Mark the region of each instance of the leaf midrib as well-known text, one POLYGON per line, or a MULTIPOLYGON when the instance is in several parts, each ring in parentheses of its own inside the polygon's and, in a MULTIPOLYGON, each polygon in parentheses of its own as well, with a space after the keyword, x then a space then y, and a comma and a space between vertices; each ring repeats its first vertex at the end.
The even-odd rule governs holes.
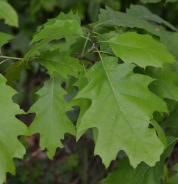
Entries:
MULTIPOLYGON (((101 62, 103 66, 103 68, 104 70, 110 85, 113 92, 115 98, 120 109, 124 116, 126 120, 128 125, 135 135, 135 137, 137 137, 138 141, 140 139, 135 132, 133 128, 130 124, 126 116, 126 115, 120 105, 116 96, 115 92, 114 87, 113 87, 108 74, 105 66, 103 60, 101 56, 101 62)), ((112 140, 111 138, 110 140, 112 140)))

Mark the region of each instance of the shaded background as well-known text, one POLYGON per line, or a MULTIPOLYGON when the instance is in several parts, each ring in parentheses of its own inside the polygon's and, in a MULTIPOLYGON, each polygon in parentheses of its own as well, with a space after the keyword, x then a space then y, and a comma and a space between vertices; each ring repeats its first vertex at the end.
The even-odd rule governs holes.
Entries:
MULTIPOLYGON (((99 157, 93 155, 94 148, 94 144, 92 136, 92 131, 88 130, 76 144, 76 138, 66 133, 65 140, 63 140, 64 148, 61 149, 57 149, 56 155, 53 160, 49 160, 46 155, 45 151, 41 151, 39 147, 39 136, 38 134, 28 138, 20 137, 19 138, 27 150, 24 160, 15 159, 16 169, 17 167, 16 176, 7 175, 7 184, 31 184, 36 183, 53 184, 97 184, 103 178, 107 176, 107 173, 115 170, 117 166, 117 161, 113 161, 108 169, 106 170, 99 157)), ((19 17, 19 28, 16 28, 5 25, 1 19, 0 22, 0 31, 14 35, 16 38, 4 46, 2 50, 3 55, 18 57, 23 57, 30 47, 29 43, 33 35, 39 26, 47 21, 47 19, 56 17, 61 11, 67 13, 72 10, 80 15, 82 22, 82 27, 92 22, 97 21, 97 16, 99 12, 99 8, 104 8, 106 4, 115 10, 124 12, 132 4, 143 4, 138 0, 68 0, 33 0, 19 1, 9 0, 8 2, 12 5, 17 12, 19 17)), ((31 65, 31 70, 22 69, 20 81, 14 80, 13 82, 13 86, 20 94, 13 96, 13 100, 21 106, 26 112, 39 97, 35 94, 43 85, 45 81, 49 78, 44 67, 40 66, 38 63, 32 62, 31 65)), ((146 4, 145 6, 151 11, 171 23, 176 27, 178 27, 178 3, 168 3, 166 6, 163 2, 155 4, 146 4)), ((16 117, 18 118, 29 126, 35 116, 34 114, 29 114, 16 117)), ((14 61, 10 60, 0 65, 0 72, 3 73, 14 61)), ((68 115, 75 124, 79 112, 77 108, 73 112, 69 112, 68 115)), ((176 146, 170 159, 170 163, 178 163, 177 153, 178 153, 176 146)), ((70 100, 74 88, 68 87, 68 91, 71 95, 66 96, 66 100, 70 100)), ((171 134, 178 134, 178 130, 175 129, 171 134)), ((120 152, 118 158, 121 157, 125 153, 120 152)))

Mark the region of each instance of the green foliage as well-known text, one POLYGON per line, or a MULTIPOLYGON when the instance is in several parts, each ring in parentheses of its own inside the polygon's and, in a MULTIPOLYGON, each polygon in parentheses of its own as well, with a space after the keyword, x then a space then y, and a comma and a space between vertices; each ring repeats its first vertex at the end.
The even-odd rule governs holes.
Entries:
POLYGON ((119 182, 118 181, 123 184, 136 184, 134 183, 140 184, 144 183, 145 184, 156 184, 160 183, 160 180, 164 178, 164 162, 167 157, 169 157, 173 149, 174 145, 175 144, 171 144, 171 142, 174 138, 169 137, 168 140, 170 143, 169 145, 161 156, 160 161, 156 163, 157 164, 153 167, 147 167, 149 166, 143 163, 139 164, 137 168, 135 170, 129 163, 129 161, 127 157, 122 158, 119 162, 118 167, 116 171, 108 175, 108 177, 101 182, 104 184, 104 183, 109 184, 116 184, 119 182))
POLYGON ((3 0, 0 0, 0 19, 4 19, 6 24, 13 26, 18 27, 18 16, 16 12, 12 6, 10 4, 3 0))
POLYGON ((64 101, 63 97, 66 93, 60 86, 60 81, 59 76, 53 76, 50 80, 46 82, 44 86, 38 93, 40 95, 40 99, 34 104, 28 112, 31 113, 36 113, 36 115, 35 119, 29 128, 31 134, 38 133, 40 133, 41 138, 40 141, 40 146, 42 149, 47 148, 48 150, 48 156, 52 159, 55 153, 57 147, 62 147, 62 145, 59 141, 63 138, 65 133, 69 133, 73 135, 75 135, 75 128, 74 126, 66 116, 65 113, 70 110, 71 110, 70 106, 64 101), (43 106, 45 108, 40 108, 43 106))
POLYGON ((144 19, 144 20, 156 22, 156 23, 165 25, 166 26, 175 31, 176 29, 175 27, 168 22, 164 20, 158 16, 152 13, 146 8, 144 6, 138 5, 132 5, 131 4, 130 9, 127 9, 127 13, 133 16, 138 18, 139 19, 144 19))
POLYGON ((12 97, 15 93, 15 91, 11 88, 6 85, 6 80, 1 74, 0 76, 0 84, 1 90, 0 99, 1 103, 0 108, 1 109, 0 114, 1 119, 0 122, 1 129, 0 132, 0 148, 1 146, 0 155, 0 183, 4 182, 6 177, 6 173, 9 172, 13 174, 15 174, 15 166, 13 162, 14 157, 18 158, 22 158, 25 153, 25 149, 22 145, 18 140, 17 136, 22 135, 29 135, 27 127, 15 117, 15 115, 24 113, 22 109, 21 111, 16 103, 15 105, 12 100, 12 97))
POLYGON ((166 51, 166 46, 154 40, 150 36, 146 35, 140 35, 136 33, 132 32, 134 33, 127 33, 119 35, 116 36, 111 38, 108 42, 110 43, 110 47, 111 47, 115 55, 119 57, 126 63, 134 63, 141 67, 146 68, 144 67, 148 66, 162 67, 163 64, 167 62, 174 62, 175 60, 173 56, 166 51), (132 56, 134 55, 135 57, 132 56))
POLYGON ((129 157, 131 163, 135 168, 141 161, 145 161, 148 165, 153 166, 158 159, 163 150, 163 145, 156 137, 155 131, 147 128, 153 112, 155 111, 166 112, 166 104, 158 98, 147 89, 147 85, 153 80, 148 77, 133 73, 134 64, 125 64, 117 65, 117 59, 113 57, 104 57, 100 63, 95 64, 86 76, 91 78, 91 82, 82 90, 78 93, 77 98, 89 98, 92 102, 91 106, 84 115, 81 120, 80 126, 78 128, 78 132, 85 130, 91 127, 96 127, 98 130, 98 134, 96 142, 95 153, 101 156, 102 160, 107 168, 112 160, 115 159, 119 150, 124 150, 129 157), (107 124, 103 127, 103 122, 111 122, 107 124), (136 143, 138 147, 134 147, 136 143), (154 148, 154 153, 151 152, 154 148), (127 137, 125 135, 127 131, 127 137))
MULTIPOLYGON (((25 150, 16 137, 22 135, 31 136, 38 133, 40 138, 39 145, 42 150, 47 149, 47 155, 51 160, 59 148, 65 147, 63 141, 66 133, 72 135, 72 140, 75 136, 78 141, 87 132, 95 142, 94 155, 99 155, 106 169, 111 165, 112 160, 118 160, 118 169, 105 178, 101 183, 113 184, 117 183, 128 184, 136 183, 155 184, 160 183, 161 179, 165 184, 175 183, 177 179, 177 174, 170 177, 164 175, 165 159, 170 156, 177 139, 177 131, 172 138, 168 137, 171 127, 177 127, 178 91, 178 69, 177 61, 178 57, 177 30, 173 25, 154 14, 145 7, 140 5, 131 5, 126 13, 115 11, 109 7, 101 8, 97 21, 84 27, 81 26, 81 19, 78 14, 71 11, 67 14, 61 13, 55 18, 50 19, 37 29, 30 42, 31 47, 22 58, 12 57, 1 55, 2 63, 9 59, 19 60, 12 64, 5 72, 4 76, 0 76, 1 93, 0 97, 1 105, 0 123, 2 128, 0 134, 0 183, 4 183, 6 172, 15 173, 15 167, 13 161, 13 157, 22 158, 25 150), (35 90, 39 98, 34 104, 34 99, 30 101, 30 109, 22 106, 29 114, 34 113, 35 117, 28 128, 14 116, 24 113, 17 104, 13 104, 14 91, 10 86, 14 86, 18 89, 18 83, 22 77, 22 69, 28 69, 29 75, 34 75, 31 85, 36 82, 37 71, 41 70, 43 80, 34 91, 28 88, 30 92, 29 98, 33 99, 35 90), (92 130, 93 136, 88 131, 92 130)), ((89 13, 92 20, 97 20, 97 16, 101 2, 92 0, 89 5, 89 13), (90 12, 95 8, 92 17, 90 12)), ((1 11, 0 17, 5 18, 6 24, 17 26, 17 18, 10 11, 7 16, 1 11)), ((49 12, 57 5, 56 1, 44 1, 39 5, 49 12)), ((14 37, 0 31, 0 48, 14 37)), ((69 167, 76 167, 79 161, 74 161, 72 156, 65 170, 70 170, 69 167)), ((5 5, 10 6, 6 1, 0 1, 0 10, 5 5)), ((117 2, 112 1, 108 4, 119 7, 117 2)), ((36 1, 31 1, 31 8, 36 6, 36 1)), ((81 182, 87 183, 84 174, 81 182)), ((60 3, 63 8, 68 4, 60 3)), ((141 2, 159 2, 153 0, 141 2)), ((87 161, 87 156, 82 159, 87 161)), ((177 170, 177 166, 171 170, 177 170)), ((38 6, 33 13, 37 12, 38 6)))
MULTIPOLYGON (((178 174, 177 173, 173 175, 164 183, 167 184, 176 184, 178 180, 178 174)), ((175 165, 170 169, 175 171, 178 172, 178 164, 175 165)))
POLYGON ((51 74, 55 71, 62 75, 63 77, 67 78, 68 73, 69 74, 75 77, 78 77, 78 73, 81 69, 81 65, 79 64, 78 59, 70 57, 70 52, 59 52, 59 50, 56 50, 52 51, 47 51, 40 55, 38 59, 41 65, 43 65, 51 74))
POLYGON ((14 38, 14 37, 5 33, 0 32, 0 48, 6 43, 10 40, 14 38))

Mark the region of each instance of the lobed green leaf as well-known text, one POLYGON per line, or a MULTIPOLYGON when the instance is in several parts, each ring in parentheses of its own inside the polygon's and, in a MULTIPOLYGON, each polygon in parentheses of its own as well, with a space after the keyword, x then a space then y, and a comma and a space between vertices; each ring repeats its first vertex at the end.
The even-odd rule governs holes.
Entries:
MULTIPOLYGON (((101 183, 106 184, 118 184, 118 182, 124 184, 160 184, 161 179, 164 179, 164 164, 166 157, 170 156, 172 151, 175 144, 175 142, 168 146, 162 155, 160 161, 156 163, 156 164, 154 167, 150 167, 144 163, 139 164, 137 168, 135 169, 131 166, 127 157, 125 157, 120 160, 119 161, 117 170, 114 172, 109 174, 101 183)), ((175 138, 169 137, 169 142, 175 138)))
POLYGON ((153 166, 158 161, 160 156, 163 151, 164 147, 153 129, 148 128, 150 121, 152 118, 152 113, 156 111, 161 112, 167 112, 167 108, 165 102, 149 91, 147 87, 153 80, 149 77, 133 73, 134 64, 117 64, 117 58, 113 57, 106 57, 101 61, 93 66, 86 76, 91 78, 91 82, 83 89, 79 93, 76 98, 84 98, 91 99, 92 103, 90 107, 83 116, 77 130, 77 136, 80 132, 93 127, 98 129, 98 136, 96 140, 95 155, 97 154, 101 156, 102 160, 107 168, 112 160, 115 159, 119 150, 125 151, 129 158, 132 166, 135 167, 142 161, 146 162, 148 165, 153 166))
POLYGON ((132 32, 129 32, 122 34, 114 37, 107 41, 110 45, 113 51, 116 56, 121 58, 125 63, 134 63, 141 67, 145 68, 147 66, 163 67, 164 62, 165 63, 170 63, 175 62, 174 58, 171 54, 167 52, 166 47, 166 46, 159 42, 154 40, 151 36, 147 35, 142 35, 132 32))
POLYGON ((6 182, 5 181, 7 171, 8 172, 12 174, 15 174, 15 166, 13 161, 14 157, 23 159, 22 158, 25 153, 25 149, 18 139, 17 137, 20 135, 28 135, 28 130, 26 126, 15 117, 15 115, 19 114, 23 114, 25 113, 21 110, 20 110, 17 104, 13 103, 12 98, 12 96, 16 93, 13 89, 6 85, 6 80, 1 74, 0 77, 0 86, 1 90, 0 95, 0 115, 1 119, 0 120, 0 128, 1 126, 0 133, 0 183, 6 182))
POLYGON ((40 96, 39 100, 30 108, 29 113, 36 113, 36 116, 29 128, 31 134, 38 133, 40 134, 40 147, 43 149, 47 148, 48 152, 47 151, 48 157, 52 159, 55 154, 57 146, 58 147, 62 147, 62 143, 59 141, 64 138, 64 134, 67 133, 71 133, 69 134, 75 135, 75 128, 71 121, 70 121, 66 115, 66 112, 72 109, 68 103, 64 100, 64 95, 68 94, 62 89, 60 82, 61 81, 56 74, 55 76, 45 83, 44 87, 37 92, 40 96))

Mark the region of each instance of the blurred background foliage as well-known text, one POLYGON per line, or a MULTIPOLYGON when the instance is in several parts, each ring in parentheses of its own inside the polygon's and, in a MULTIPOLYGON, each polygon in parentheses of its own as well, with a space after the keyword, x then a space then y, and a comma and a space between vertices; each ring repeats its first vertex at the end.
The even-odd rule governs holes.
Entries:
MULTIPOLYGON (((49 160, 46 155, 45 151, 41 151, 38 145, 39 141, 39 134, 28 138, 18 137, 25 146, 27 150, 24 160, 15 159, 16 169, 17 167, 16 176, 8 175, 7 183, 12 184, 23 184, 42 183, 47 184, 51 183, 58 184, 97 184, 103 178, 107 176, 107 173, 115 170, 117 166, 117 161, 113 161, 110 167, 106 170, 102 164, 101 159, 97 156, 93 156, 94 144, 92 137, 92 131, 89 130, 76 144, 75 137, 68 135, 65 136, 65 140, 63 140, 64 148, 57 150, 56 155, 53 160, 49 160)), ((97 16, 99 12, 99 8, 104 8, 105 4, 115 10, 125 12, 127 8, 129 8, 131 4, 139 4, 144 5, 138 0, 32 0, 20 1, 8 0, 8 2, 17 12, 19 20, 19 27, 17 28, 4 24, 4 20, 0 20, 0 31, 13 35, 15 38, 3 47, 1 51, 3 55, 15 57, 23 57, 30 47, 29 44, 33 34, 34 34, 39 26, 47 21, 47 19, 56 17, 61 12, 67 13, 71 10, 74 12, 78 12, 81 18, 83 27, 89 23, 97 21, 97 16)), ((25 69, 21 70, 20 76, 19 80, 13 80, 13 87, 20 93, 13 97, 13 100, 21 106, 26 112, 30 107, 39 97, 34 93, 43 86, 44 81, 50 77, 46 74, 46 70, 36 62, 31 62, 31 70, 25 69)), ((178 21, 177 17, 178 13, 178 2, 164 4, 166 3, 163 1, 155 4, 144 4, 149 10, 171 23, 176 27, 178 27, 178 21)), ((74 80, 72 77, 68 86, 64 85, 64 88, 70 93, 65 99, 69 102, 74 92, 72 86, 74 80)), ((26 115, 21 115, 17 117, 29 126, 35 115, 33 114, 26 115)), ((9 60, 0 65, 0 72, 4 73, 6 70, 14 61, 9 60)), ((75 124, 78 114, 78 109, 74 109, 74 111, 68 113, 68 115, 75 124)), ((177 150, 176 146, 172 157, 173 161, 177 163, 177 150)), ((169 130, 170 134, 177 134, 178 130, 174 128, 169 130)), ((120 152, 118 157, 122 157, 124 153, 120 152)))

